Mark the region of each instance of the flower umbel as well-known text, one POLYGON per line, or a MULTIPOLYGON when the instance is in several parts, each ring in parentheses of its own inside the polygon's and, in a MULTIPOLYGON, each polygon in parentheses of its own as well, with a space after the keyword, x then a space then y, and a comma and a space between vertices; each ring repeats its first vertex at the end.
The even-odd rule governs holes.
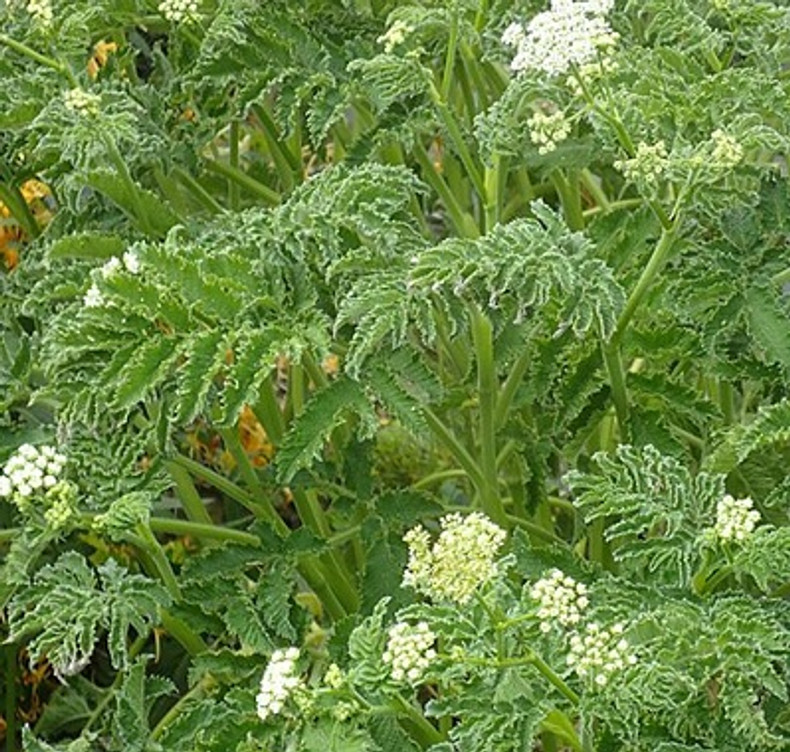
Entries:
POLYGON ((668 168, 668 155, 664 141, 659 139, 653 146, 642 142, 638 144, 635 156, 631 159, 614 161, 614 167, 622 172, 626 179, 636 182, 642 182, 654 185, 668 168))
POLYGON ((158 9, 167 20, 176 23, 189 22, 197 19, 199 4, 197 0, 163 0, 158 4, 158 9))
POLYGON ((389 54, 399 45, 402 44, 408 35, 414 29, 401 20, 396 20, 388 30, 382 35, 377 38, 377 42, 383 45, 385 52, 389 54))
POLYGON ((627 640, 623 638, 624 625, 618 622, 607 628, 602 628, 596 623, 587 624, 584 634, 574 634, 570 640, 570 649, 567 659, 567 663, 581 679, 589 679, 595 686, 604 687, 615 673, 637 662, 636 656, 632 651, 627 640))
POLYGON ((26 7, 27 11, 36 23, 43 27, 47 27, 51 25, 53 20, 53 12, 52 5, 50 0, 29 0, 26 7))
POLYGON ((67 109, 84 117, 97 116, 100 110, 100 103, 101 99, 99 95, 88 92, 80 88, 73 88, 65 93, 63 99, 65 105, 67 109))
POLYGON ((54 447, 47 445, 37 448, 30 444, 23 444, 7 461, 3 469, 4 475, 0 476, 0 496, 14 496, 17 500, 26 499, 38 492, 43 492, 55 486, 58 482, 66 461, 66 457, 56 451, 54 447))
POLYGON ((564 627, 573 626, 581 621, 581 614, 587 607, 589 603, 586 585, 578 582, 558 569, 553 569, 546 576, 535 582, 530 591, 531 597, 539 602, 538 616, 541 620, 540 629, 545 632, 551 631, 553 623, 558 623, 564 627))
POLYGON ((614 46, 618 37, 604 17, 611 10, 612 2, 608 0, 591 0, 587 2, 574 2, 570 0, 552 0, 550 10, 539 13, 524 27, 519 29, 518 24, 512 24, 505 30, 502 40, 505 45, 517 47, 516 53, 511 63, 511 69, 517 73, 529 70, 537 70, 552 76, 567 72, 573 66, 581 66, 595 59, 599 51, 614 46))
POLYGON ((733 541, 742 542, 751 534, 761 517, 759 511, 753 509, 753 502, 751 498, 735 499, 727 493, 718 503, 716 511, 716 522, 714 528, 716 535, 723 541, 728 542, 733 541))
POLYGON ((266 721, 270 716, 280 714, 286 702, 300 685, 301 681, 296 664, 299 657, 299 648, 292 647, 285 649, 279 649, 274 651, 261 679, 260 689, 256 699, 258 717, 266 721))
POLYGON ((465 517, 459 514, 451 514, 441 518, 442 531, 431 549, 428 533, 420 527, 411 530, 403 537, 409 546, 409 559, 402 583, 434 598, 450 600, 460 604, 468 602, 477 588, 496 574, 496 557, 506 538, 506 533, 482 513, 473 513, 465 517))
POLYGON ((433 647, 437 636, 431 631, 427 623, 421 622, 414 626, 404 622, 398 622, 389 631, 389 637, 383 657, 384 662, 390 666, 392 678, 397 682, 405 682, 411 684, 418 683, 436 656, 436 652, 433 647))
POLYGON ((567 139, 571 131, 571 124, 565 117, 563 112, 545 113, 538 110, 527 122, 530 138, 533 144, 537 145, 539 154, 546 154, 554 151, 559 143, 567 139))
POLYGON ((711 159, 714 165, 722 169, 730 169, 739 163, 743 157, 743 148, 733 137, 728 135, 724 131, 717 129, 711 135, 711 140, 713 143, 713 149, 711 155, 711 159))
POLYGON ((95 308, 103 306, 105 303, 105 299, 102 293, 94 282, 83 297, 83 305, 87 308, 95 308))

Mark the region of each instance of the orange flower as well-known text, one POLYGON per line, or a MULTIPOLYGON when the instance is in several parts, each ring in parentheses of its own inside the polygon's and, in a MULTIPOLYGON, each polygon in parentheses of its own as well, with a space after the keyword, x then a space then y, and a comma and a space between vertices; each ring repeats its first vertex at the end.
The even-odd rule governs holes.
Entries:
POLYGON ((89 77, 92 79, 96 78, 100 69, 105 66, 109 58, 110 54, 115 53, 118 49, 118 45, 114 42, 108 42, 101 40, 94 45, 92 57, 87 61, 87 69, 89 77))

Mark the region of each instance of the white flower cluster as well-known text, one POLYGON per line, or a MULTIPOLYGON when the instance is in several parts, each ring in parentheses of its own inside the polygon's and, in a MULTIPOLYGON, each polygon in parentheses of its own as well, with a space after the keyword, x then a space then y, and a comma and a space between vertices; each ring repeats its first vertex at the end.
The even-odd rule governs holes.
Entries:
MULTIPOLYGON (((120 272, 122 268, 131 274, 135 274, 139 273, 141 266, 138 256, 133 252, 129 251, 124 253, 121 259, 114 257, 111 258, 100 268, 99 273, 103 279, 108 279, 120 272)), ((107 300, 97 285, 94 282, 83 297, 83 305, 87 308, 94 308, 104 306, 107 300)))
POLYGON ((43 27, 47 27, 51 25, 53 20, 53 10, 50 0, 30 0, 27 4, 26 9, 35 22, 43 27))
POLYGON ((58 483, 60 475, 66 462, 66 457, 62 454, 57 452, 54 447, 46 445, 39 449, 29 444, 23 444, 7 461, 0 476, 0 497, 8 497, 14 494, 26 499, 38 492, 52 488, 58 483))
POLYGON ((582 614, 589 604, 586 585, 578 582, 558 569, 552 569, 546 576, 535 582, 530 591, 531 597, 540 603, 537 614, 541 620, 540 629, 545 632, 549 632, 555 622, 565 627, 573 626, 580 622, 582 614))
POLYGON ((558 144, 567 139, 571 131, 571 124, 565 117, 563 112, 545 113, 538 110, 527 122, 529 129, 530 140, 537 145, 539 154, 546 154, 555 150, 558 144))
POLYGON ((735 541, 742 542, 751 534, 761 517, 759 511, 753 509, 753 502, 751 498, 735 499, 728 493, 718 502, 716 512, 716 521, 714 529, 717 536, 724 542, 735 541))
POLYGON ((743 148, 735 139, 718 128, 711 135, 711 140, 713 143, 713 149, 711 155, 711 160, 716 167, 723 169, 730 169, 739 163, 743 157, 743 148))
POLYGON ((197 19, 199 4, 198 0, 163 0, 159 3, 158 10, 168 21, 175 23, 189 22, 197 19))
POLYGON ((258 716, 262 720, 266 720, 271 716, 281 713, 286 702, 302 682, 297 669, 297 661, 299 657, 299 649, 295 647, 280 649, 274 651, 261 679, 260 689, 256 699, 258 716))
POLYGON ((574 634, 570 640, 570 649, 567 659, 567 663, 581 679, 588 679, 601 688, 606 685, 613 674, 629 665, 635 664, 637 659, 628 642, 623 636, 624 625, 618 622, 608 628, 602 628, 596 623, 587 624, 585 634, 574 634))
POLYGON ((663 140, 659 140, 653 146, 642 142, 638 144, 635 156, 631 159, 614 161, 614 167, 622 172, 625 177, 631 181, 655 184, 667 169, 669 163, 667 150, 663 140))
POLYGON ((99 114, 101 97, 99 95, 88 92, 78 87, 66 91, 63 98, 66 108, 82 116, 95 116, 99 114))
POLYGON ((384 51, 388 54, 392 52, 394 48, 401 44, 413 30, 413 27, 400 20, 396 20, 392 25, 385 33, 378 37, 377 42, 384 46, 384 51))
POLYGON ((538 14, 524 27, 516 23, 509 26, 503 34, 502 41, 505 45, 517 48, 510 68, 517 73, 529 70, 538 70, 552 76, 567 72, 573 66, 581 66, 595 59, 600 51, 613 47, 617 41, 617 35, 604 17, 612 8, 614 0, 591 0, 575 2, 571 0, 552 0, 550 9, 538 14))
POLYGON ((435 598, 450 600, 462 605, 468 602, 477 588, 496 574, 496 557, 506 538, 506 533, 482 513, 472 513, 465 517, 459 514, 448 514, 440 520, 442 531, 432 548, 428 533, 420 526, 408 531, 404 538, 409 547, 409 559, 402 583, 435 598))
POLYGON ((430 629, 427 623, 421 622, 414 626, 404 622, 399 622, 390 628, 388 641, 383 657, 384 662, 391 666, 391 676, 397 682, 418 683, 436 656, 436 651, 432 648, 436 640, 436 636, 430 629))

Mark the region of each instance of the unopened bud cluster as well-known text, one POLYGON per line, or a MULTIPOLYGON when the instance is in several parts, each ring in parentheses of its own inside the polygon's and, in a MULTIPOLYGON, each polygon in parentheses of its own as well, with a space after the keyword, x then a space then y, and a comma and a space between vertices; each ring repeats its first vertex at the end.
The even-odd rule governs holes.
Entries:
MULTIPOLYGON (((130 251, 124 253, 121 259, 117 257, 112 257, 99 269, 99 273, 103 279, 109 279, 115 276, 124 269, 129 273, 133 275, 139 273, 141 265, 139 258, 136 253, 130 251)), ((94 282, 83 297, 83 305, 87 308, 96 308, 105 305, 106 299, 97 285, 94 282)))
POLYGON ((69 90, 64 94, 63 99, 65 107, 69 110, 83 117, 97 116, 100 111, 100 105, 101 99, 99 95, 91 93, 78 87, 69 90))
POLYGON ((567 72, 573 66, 581 66, 595 59, 601 51, 615 46, 618 37, 604 17, 611 9, 614 0, 594 0, 575 2, 571 0, 552 0, 550 9, 537 14, 526 26, 516 23, 510 25, 505 31, 502 38, 503 44, 515 48, 516 52, 510 67, 516 73, 531 70, 537 70, 552 76, 567 72))
POLYGON ((442 531, 432 547, 428 533, 421 527, 414 528, 403 537, 409 548, 409 558, 403 581, 404 586, 409 586, 433 598, 450 600, 462 605, 468 602, 477 588, 497 574, 496 557, 506 538, 506 533, 482 513, 473 513, 465 517, 459 514, 451 514, 441 518, 442 531))
POLYGON ((578 582, 558 569, 552 569, 548 575, 535 582, 530 591, 531 597, 539 603, 537 614, 541 620, 540 627, 542 631, 549 632, 554 624, 559 624, 564 627, 571 627, 581 622, 582 614, 589 604, 586 585, 578 582))
POLYGON ((558 144, 567 139, 571 131, 571 124, 565 117, 563 112, 546 113, 538 111, 527 121, 530 139, 538 148, 539 154, 546 154, 555 150, 558 144))
POLYGON ((590 623, 583 633, 572 635, 570 639, 570 649, 567 658, 567 663, 581 679, 589 681, 599 687, 605 686, 614 674, 628 666, 635 664, 637 660, 627 640, 623 637, 624 625, 617 622, 608 628, 601 628, 597 623, 590 623))
POLYGON ((716 522, 714 528, 716 535, 723 541, 727 542, 734 541, 741 542, 751 535, 760 519, 760 513, 753 508, 753 502, 751 498, 735 499, 727 493, 718 503, 716 510, 716 522))
POLYGON ((299 656, 299 648, 291 647, 286 649, 279 649, 274 651, 261 679, 259 692, 256 698, 258 716, 262 720, 266 720, 271 716, 280 714, 288 700, 301 684, 297 663, 299 656))
POLYGON ((383 45, 385 52, 389 54, 399 45, 403 43, 408 35, 413 31, 413 28, 400 20, 396 20, 392 25, 385 33, 378 37, 377 42, 383 45))
POLYGON ((711 139, 713 146, 711 156, 711 160, 715 166, 721 169, 731 169, 743 160, 743 148, 733 137, 728 135, 724 131, 717 129, 711 135, 711 139))
POLYGON ((159 4, 158 9, 163 16, 169 21, 173 23, 178 23, 194 21, 197 18, 199 5, 198 0, 163 0, 159 4))
POLYGON ((30 444, 23 444, 7 461, 0 476, 0 497, 16 496, 25 499, 55 486, 58 482, 66 462, 66 457, 62 454, 57 452, 54 447, 47 445, 37 448, 30 444))
POLYGON ((669 163, 667 149, 662 139, 651 145, 640 142, 632 159, 614 161, 614 167, 622 172, 625 177, 630 181, 654 184, 659 180, 666 170, 669 163))
POLYGON ((423 622, 414 625, 404 622, 399 622, 389 629, 389 637, 383 657, 383 661, 391 667, 391 677, 397 682, 405 682, 414 685, 420 681, 436 656, 436 652, 433 647, 437 637, 430 629, 427 623, 423 622))
POLYGON ((43 27, 47 27, 51 25, 53 20, 53 12, 52 5, 50 0, 29 0, 26 7, 27 11, 36 23, 43 27))

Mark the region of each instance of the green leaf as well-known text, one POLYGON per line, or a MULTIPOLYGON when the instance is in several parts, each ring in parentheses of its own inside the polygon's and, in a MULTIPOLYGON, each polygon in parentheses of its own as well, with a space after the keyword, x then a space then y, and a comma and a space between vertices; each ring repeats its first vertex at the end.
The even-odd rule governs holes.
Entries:
POLYGON ((177 340, 170 338, 158 338, 146 343, 136 350, 120 373, 115 376, 113 381, 116 386, 114 396, 114 406, 122 410, 131 408, 146 397, 159 383, 169 368, 173 359, 176 355, 177 340))
POLYGON ((62 237, 55 241, 48 252, 50 258, 55 259, 69 258, 94 259, 107 259, 118 256, 125 250, 126 244, 121 238, 116 235, 94 232, 87 232, 62 237))
POLYGON ((758 342, 764 349, 769 360, 780 363, 785 369, 790 369, 790 318, 779 308, 776 293, 767 287, 751 287, 746 293, 746 299, 751 330, 758 342))

